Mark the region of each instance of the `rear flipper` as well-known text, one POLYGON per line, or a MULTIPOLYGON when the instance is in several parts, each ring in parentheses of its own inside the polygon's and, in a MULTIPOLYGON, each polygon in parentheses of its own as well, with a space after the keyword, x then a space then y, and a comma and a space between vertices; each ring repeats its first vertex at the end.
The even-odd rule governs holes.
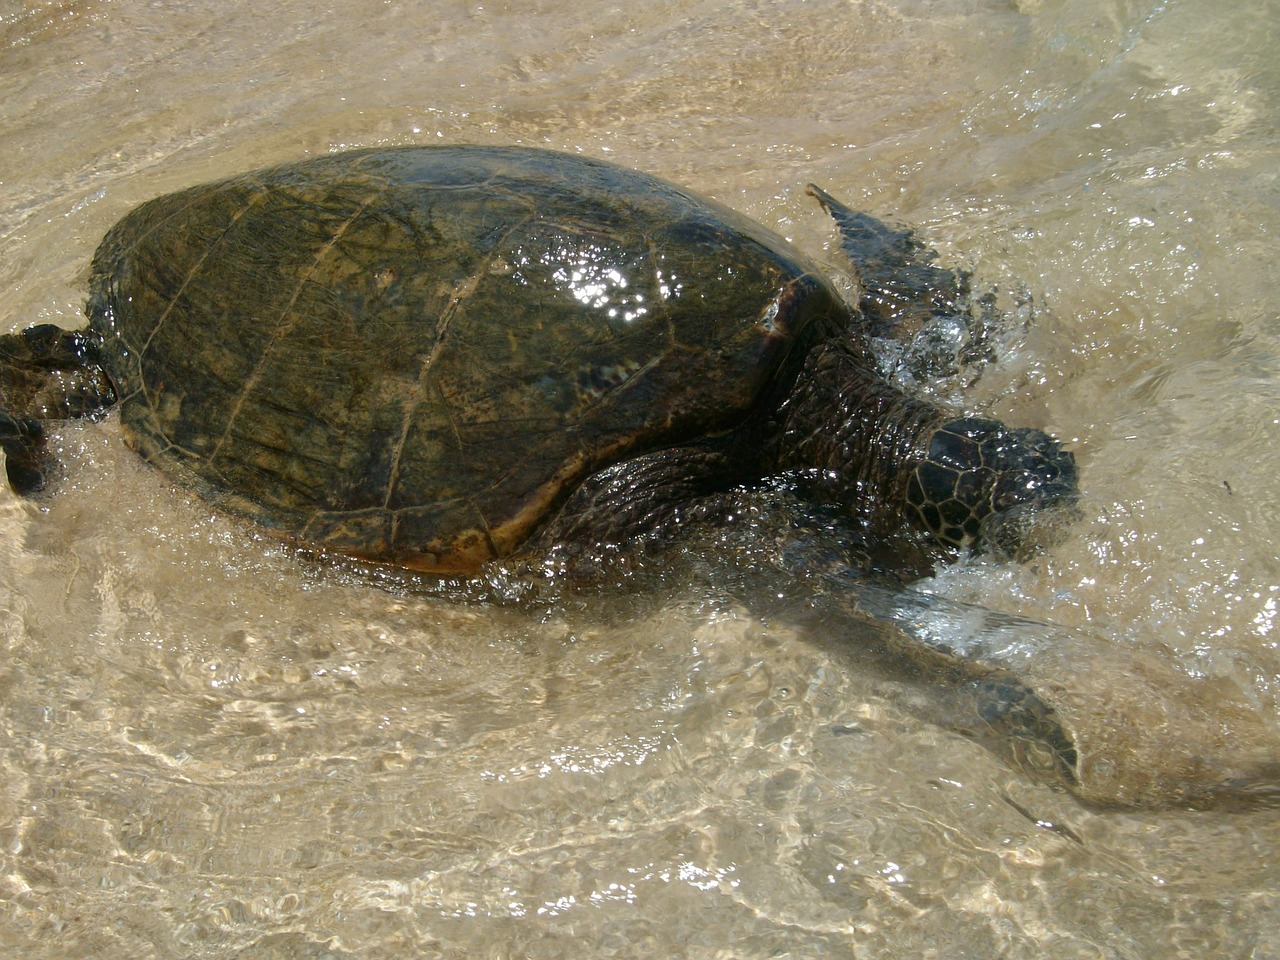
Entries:
POLYGON ((38 421, 30 419, 15 419, 0 409, 0 448, 4 455, 4 462, 9 484, 16 493, 26 496, 37 491, 45 484, 48 463, 44 448, 42 427, 38 421))
POLYGON ((42 324, 12 335, 0 336, 0 450, 4 451, 6 471, 10 485, 18 494, 31 494, 45 485, 50 465, 44 448, 41 421, 67 419, 96 415, 108 409, 116 400, 114 389, 97 361, 89 341, 80 332, 66 331, 54 325, 42 324))

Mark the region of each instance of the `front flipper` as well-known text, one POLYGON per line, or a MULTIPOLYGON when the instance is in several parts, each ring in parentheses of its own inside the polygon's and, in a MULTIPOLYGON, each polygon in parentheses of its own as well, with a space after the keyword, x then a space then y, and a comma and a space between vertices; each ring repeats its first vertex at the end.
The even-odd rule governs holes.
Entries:
POLYGON ((1084 631, 986 610, 906 588, 888 588, 834 572, 828 578, 836 605, 893 626, 887 633, 898 654, 937 675, 953 670, 971 678, 960 686, 969 702, 949 724, 986 741, 1000 737, 1013 759, 1040 775, 1056 772, 1071 791, 1088 802, 1107 807, 1280 807, 1280 742, 1274 725, 1241 689, 1224 680, 1191 677, 1175 668, 1166 652, 1107 640, 1084 631))
POLYGON ((635 557, 647 550, 661 551, 684 534, 685 527, 717 523, 731 511, 736 500, 726 492, 742 469, 732 456, 710 444, 695 444, 642 454, 600 470, 584 481, 536 538, 527 545, 520 558, 546 558, 573 571, 577 579, 588 579, 620 558, 635 557))
MULTIPOLYGON (((1177 669, 1168 649, 1101 637, 1088 630, 998 612, 931 594, 872 573, 846 554, 843 538, 821 524, 790 524, 796 535, 780 543, 769 564, 809 590, 785 590, 803 598, 803 622, 815 640, 833 648, 846 646, 854 658, 869 657, 880 666, 901 667, 924 696, 909 696, 903 704, 922 719, 963 734, 1042 781, 1063 786, 1084 801, 1103 807, 1280 807, 1280 729, 1248 692, 1225 679, 1195 678, 1177 669)), ((805 504, 781 505, 803 517, 805 504)))
POLYGON ((810 183, 808 190, 835 221, 840 232, 842 250, 857 270, 865 292, 859 306, 873 323, 895 331, 904 327, 912 334, 931 317, 959 313, 970 292, 968 275, 934 266, 935 254, 917 240, 912 229, 896 229, 866 214, 852 210, 818 187, 810 183))

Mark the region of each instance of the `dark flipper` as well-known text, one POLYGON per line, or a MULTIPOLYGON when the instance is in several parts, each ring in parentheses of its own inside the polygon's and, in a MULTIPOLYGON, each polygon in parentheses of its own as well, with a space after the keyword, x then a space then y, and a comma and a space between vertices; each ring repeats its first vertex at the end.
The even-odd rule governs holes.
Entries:
POLYGON ((902 362, 915 380, 930 380, 953 375, 968 364, 992 360, 991 331, 1002 322, 993 293, 974 293, 968 272, 936 266, 936 253, 918 240, 910 228, 896 228, 868 215, 852 210, 812 183, 807 189, 835 221, 840 233, 842 251, 857 270, 862 291, 859 306, 867 322, 868 335, 898 341, 908 348, 902 362))
POLYGON ((933 316, 954 314, 962 311, 970 292, 968 275, 934 266, 936 254, 918 241, 910 228, 896 229, 866 214, 852 210, 812 183, 807 189, 835 221, 840 232, 842 250, 859 272, 864 294, 860 306, 873 324, 887 328, 908 327, 912 332, 933 316))
POLYGON ((52 324, 34 326, 17 334, 0 336, 0 448, 4 453, 9 484, 20 494, 29 494, 44 486, 49 466, 44 448, 41 421, 93 416, 109 408, 116 400, 112 385, 96 361, 87 339, 80 333, 66 331, 52 324))
POLYGON ((1137 807, 1199 806, 1280 807, 1280 763, 1273 723, 1236 687, 1215 679, 1194 680, 1171 663, 1166 650, 1117 643, 1082 630, 997 613, 907 589, 888 589, 837 572, 830 575, 833 600, 897 628, 886 633, 898 654, 921 665, 926 676, 945 676, 949 667, 961 679, 945 721, 1039 775, 1058 780, 1084 800, 1102 806, 1137 807))
POLYGON ((562 508, 524 552, 527 556, 550 557, 571 567, 579 578, 592 576, 592 566, 607 558, 664 548, 683 534, 685 526, 719 522, 737 501, 724 494, 741 470, 734 457, 710 444, 656 451, 619 462, 589 477, 569 498, 562 508))
POLYGON ((9 484, 15 492, 21 495, 29 495, 45 485, 47 463, 44 450, 43 429, 38 421, 30 419, 15 419, 0 409, 0 449, 4 454, 4 461, 9 484))

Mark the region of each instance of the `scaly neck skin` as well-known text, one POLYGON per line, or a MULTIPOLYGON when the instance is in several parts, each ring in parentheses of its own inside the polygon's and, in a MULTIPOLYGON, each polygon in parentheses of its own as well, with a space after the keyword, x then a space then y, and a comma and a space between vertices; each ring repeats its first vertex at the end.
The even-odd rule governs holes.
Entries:
POLYGON ((767 453, 773 469, 794 472, 805 478, 811 496, 846 507, 855 520, 868 521, 879 536, 898 536, 906 526, 929 532, 936 545, 964 548, 978 543, 1011 555, 1057 534, 1054 528, 1075 515, 1079 479, 1073 455, 1054 438, 1033 428, 1010 428, 996 420, 979 417, 955 417, 925 401, 908 396, 876 374, 874 361, 854 344, 838 339, 817 345, 806 357, 791 394, 778 410, 778 429, 767 453))
POLYGON ((781 423, 772 454, 776 469, 797 471, 809 478, 813 495, 848 507, 856 516, 868 519, 901 518, 908 514, 907 489, 911 468, 925 456, 930 437, 948 417, 940 408, 902 393, 876 374, 873 360, 851 345, 837 340, 818 345, 809 353, 793 389, 780 411, 781 423))

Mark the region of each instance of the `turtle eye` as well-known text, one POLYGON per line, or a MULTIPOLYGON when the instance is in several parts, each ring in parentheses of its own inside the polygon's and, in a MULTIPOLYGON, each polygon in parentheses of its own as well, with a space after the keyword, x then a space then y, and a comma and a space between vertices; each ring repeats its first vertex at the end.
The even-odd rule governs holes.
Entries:
POLYGON ((997 453, 1000 458, 1000 477, 993 494, 992 507, 997 512, 1025 503, 1046 503, 1068 498, 1074 499, 1078 492, 1078 476, 1073 453, 1062 449, 1059 441, 1041 431, 1027 428, 1005 431, 1005 438, 997 453))
MULTIPOLYGON (((1027 428, 1009 429, 998 421, 984 418, 964 418, 941 425, 930 438, 925 459, 916 464, 907 482, 907 500, 928 530, 945 543, 964 547, 986 538, 987 529, 1006 530, 1017 541, 1024 537, 1016 531, 1029 529, 1027 519, 1045 507, 1074 501, 1077 494, 1077 475, 1073 454, 1061 449, 1059 442, 1041 431, 1027 428), (988 518, 1014 511, 1020 516, 1019 524, 991 525, 988 518)), ((1000 550, 1016 551, 1017 544, 1000 543, 1000 550)))

